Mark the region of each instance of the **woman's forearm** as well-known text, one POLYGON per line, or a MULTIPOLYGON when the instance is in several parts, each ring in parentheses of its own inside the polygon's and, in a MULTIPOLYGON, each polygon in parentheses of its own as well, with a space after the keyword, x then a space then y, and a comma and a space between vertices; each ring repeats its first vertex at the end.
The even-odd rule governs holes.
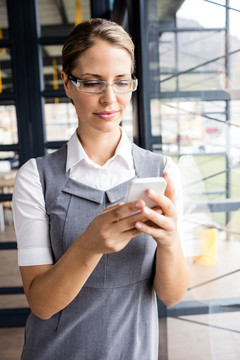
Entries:
POLYGON ((170 246, 158 246, 156 256, 156 271, 154 281, 154 287, 157 294, 159 298, 164 304, 168 306, 172 306, 179 302, 182 299, 188 288, 190 280, 190 273, 189 268, 182 252, 180 241, 179 241, 170 246))
POLYGON ((103 255, 91 253, 80 247, 81 240, 79 237, 55 265, 30 266, 21 267, 21 272, 26 295, 30 308, 35 315, 42 319, 48 319, 56 313, 66 307, 77 295, 100 260, 103 255))
POLYGON ((63 256, 59 260, 55 265, 28 266, 21 267, 21 271, 25 293, 31 309, 37 316, 43 319, 47 319, 67 306, 77 295, 93 271, 100 260, 103 254, 108 253, 117 252, 123 249, 133 237, 138 235, 139 231, 134 226, 136 221, 140 219, 144 221, 144 217, 140 212, 130 218, 127 217, 145 204, 140 201, 136 201, 130 203, 113 205, 109 207, 95 218, 89 225, 83 234, 78 237, 63 256))

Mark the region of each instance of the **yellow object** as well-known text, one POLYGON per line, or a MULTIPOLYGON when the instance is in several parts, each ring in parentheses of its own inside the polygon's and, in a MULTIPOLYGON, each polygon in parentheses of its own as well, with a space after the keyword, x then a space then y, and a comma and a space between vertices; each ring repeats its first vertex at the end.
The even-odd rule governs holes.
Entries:
MULTIPOLYGON (((57 64, 56 59, 52 59, 53 71, 53 86, 54 90, 57 90, 59 87, 58 83, 57 68, 57 64)), ((59 98, 55 98, 55 104, 58 104, 59 102, 59 98)))
POLYGON ((56 59, 52 59, 53 71, 53 87, 55 90, 59 88, 58 84, 57 71, 57 64, 56 59))
POLYGON ((82 9, 81 2, 80 0, 76 0, 75 5, 75 26, 82 22, 83 21, 82 14, 82 9))
MULTIPOLYGON (((2 55, 6 53, 7 49, 5 48, 0 48, 0 55, 2 55)), ((0 39, 3 39, 3 35, 1 27, 0 30, 0 39)))
POLYGON ((206 228, 201 230, 201 238, 203 253, 203 255, 194 257, 194 262, 199 264, 201 265, 208 266, 213 265, 216 263, 217 257, 217 238, 218 230, 215 228, 206 228))

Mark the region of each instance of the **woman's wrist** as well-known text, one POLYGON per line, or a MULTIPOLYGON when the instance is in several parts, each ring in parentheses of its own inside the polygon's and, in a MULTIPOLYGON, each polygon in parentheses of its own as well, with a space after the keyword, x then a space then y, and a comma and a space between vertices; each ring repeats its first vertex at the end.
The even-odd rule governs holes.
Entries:
POLYGON ((88 267, 92 267, 94 264, 99 262, 103 254, 96 251, 93 246, 89 246, 90 242, 84 234, 81 234, 75 241, 74 245, 76 246, 76 250, 78 254, 78 258, 79 260, 81 259, 83 264, 84 264, 88 267))

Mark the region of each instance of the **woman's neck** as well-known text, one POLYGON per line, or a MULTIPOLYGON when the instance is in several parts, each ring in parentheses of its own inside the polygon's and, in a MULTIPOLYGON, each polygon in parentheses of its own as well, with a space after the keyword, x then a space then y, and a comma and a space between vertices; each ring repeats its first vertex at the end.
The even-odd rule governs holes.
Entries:
POLYGON ((86 153, 91 160, 95 163, 101 166, 105 164, 110 158, 114 156, 117 147, 120 141, 121 137, 121 131, 119 127, 119 131, 103 134, 99 134, 99 136, 93 136, 89 134, 84 134, 77 129, 77 135, 86 153))

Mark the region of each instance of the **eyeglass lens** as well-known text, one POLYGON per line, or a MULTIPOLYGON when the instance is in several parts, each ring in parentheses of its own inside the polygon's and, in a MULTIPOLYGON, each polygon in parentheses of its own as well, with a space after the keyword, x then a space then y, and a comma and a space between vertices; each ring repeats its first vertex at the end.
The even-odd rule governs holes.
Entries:
POLYGON ((122 80, 113 82, 113 84, 108 84, 107 82, 103 81, 97 81, 89 80, 87 81, 81 81, 80 83, 79 90, 91 93, 99 93, 104 92, 107 88, 107 86, 112 86, 114 91, 121 93, 133 91, 136 89, 136 85, 134 80, 122 80))

